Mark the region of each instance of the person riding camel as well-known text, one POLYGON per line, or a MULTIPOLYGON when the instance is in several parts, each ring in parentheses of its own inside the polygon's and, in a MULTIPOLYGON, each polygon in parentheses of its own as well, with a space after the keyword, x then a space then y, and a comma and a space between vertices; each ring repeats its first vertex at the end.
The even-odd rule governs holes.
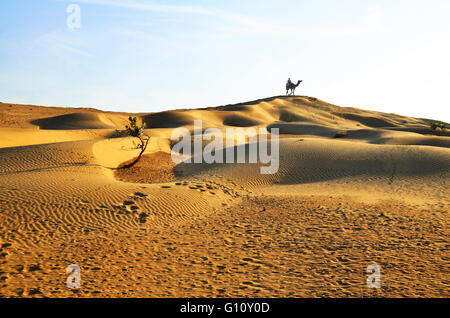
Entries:
POLYGON ((293 84, 290 78, 289 77, 286 85, 289 86, 293 84))
POLYGON ((302 81, 303 80, 299 80, 296 85, 292 82, 290 78, 289 78, 286 84, 286 95, 291 95, 295 95, 295 89, 299 86, 302 81), (290 90, 290 94, 289 93, 290 90))

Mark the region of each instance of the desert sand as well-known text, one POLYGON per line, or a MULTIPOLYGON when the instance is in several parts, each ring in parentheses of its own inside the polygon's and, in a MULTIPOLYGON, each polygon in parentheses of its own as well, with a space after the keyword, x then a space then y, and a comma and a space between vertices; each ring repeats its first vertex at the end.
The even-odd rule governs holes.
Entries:
POLYGON ((449 228, 450 132, 442 132, 438 135, 430 130, 430 120, 333 105, 315 98, 303 96, 284 97, 280 96, 235 105, 141 114, 105 112, 90 108, 48 107, 0 103, 0 297, 450 297, 450 233, 449 228), (280 169, 274 175, 261 175, 258 164, 174 164, 171 159, 171 134, 174 128, 185 127, 192 130, 194 119, 202 119, 204 127, 233 127, 280 128, 280 169), (115 169, 137 156, 136 140, 121 133, 130 115, 147 124, 146 133, 152 138, 143 159, 131 169, 115 169), (366 267, 374 263, 381 267, 381 289, 368 289, 366 267), (75 263, 81 267, 81 289, 68 289, 66 267, 75 263), (346 132, 336 138, 336 132, 346 132))

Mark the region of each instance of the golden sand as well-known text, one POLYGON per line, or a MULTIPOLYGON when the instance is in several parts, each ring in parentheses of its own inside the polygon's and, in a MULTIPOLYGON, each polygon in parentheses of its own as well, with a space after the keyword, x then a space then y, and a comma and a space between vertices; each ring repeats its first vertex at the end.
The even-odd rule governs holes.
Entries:
POLYGON ((314 98, 297 96, 270 98, 236 105, 145 114, 111 113, 88 108, 62 108, 0 103, 0 297, 350 297, 450 297, 449 218, 450 135, 447 131, 437 135, 430 130, 430 120, 336 106, 314 98), (259 164, 173 164, 170 158, 172 129, 180 126, 193 130, 193 119, 202 119, 204 128, 248 127, 280 129, 280 170, 273 175, 260 175, 259 164), (121 135, 129 115, 136 116, 150 128, 145 131, 152 139, 143 159, 131 169, 116 169, 138 155, 135 139, 121 135), (81 289, 68 290, 66 267, 77 263, 81 269, 81 289), (366 267, 374 263, 381 267, 381 289, 368 289, 366 267), (348 133, 335 139, 337 131, 348 133))

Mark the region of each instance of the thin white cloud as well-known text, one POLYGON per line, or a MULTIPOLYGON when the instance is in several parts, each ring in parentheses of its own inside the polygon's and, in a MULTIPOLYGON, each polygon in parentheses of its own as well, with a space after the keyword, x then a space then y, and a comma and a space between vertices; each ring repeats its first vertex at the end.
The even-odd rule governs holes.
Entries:
POLYGON ((82 44, 54 32, 52 33, 48 33, 41 36, 36 39, 36 42, 41 45, 57 50, 62 50, 70 53, 87 57, 91 57, 91 54, 84 50, 79 48, 82 44))
POLYGON ((69 45, 64 43, 56 43, 55 45, 56 47, 78 55, 89 57, 92 55, 87 52, 69 45))
POLYGON ((76 2, 90 4, 94 5, 111 6, 137 10, 144 11, 148 11, 170 13, 182 13, 203 15, 212 16, 229 16, 231 13, 226 11, 195 6, 174 5, 170 5, 151 3, 140 2, 129 0, 76 0, 76 2))
POLYGON ((231 29, 236 29, 236 31, 243 31, 251 33, 271 35, 290 35, 294 34, 301 35, 333 36, 342 36, 357 35, 369 30, 362 28, 309 27, 303 27, 270 21, 266 19, 262 19, 254 16, 244 15, 239 13, 220 9, 197 6, 175 5, 169 5, 130 0, 78 0, 75 2, 88 4, 122 8, 126 9, 143 11, 167 13, 172 14, 192 14, 212 17, 231 22, 233 23, 231 29))

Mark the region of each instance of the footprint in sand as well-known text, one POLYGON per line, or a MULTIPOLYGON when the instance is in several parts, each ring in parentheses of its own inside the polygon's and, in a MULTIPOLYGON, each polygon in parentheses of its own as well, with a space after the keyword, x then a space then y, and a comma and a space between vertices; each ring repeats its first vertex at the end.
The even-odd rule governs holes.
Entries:
POLYGON ((195 185, 189 186, 189 189, 196 190, 198 190, 202 192, 203 192, 207 191, 205 190, 203 185, 197 185, 199 184, 195 185))
POLYGON ((141 224, 146 223, 147 219, 147 218, 149 215, 147 213, 143 212, 139 214, 139 221, 141 224))
POLYGON ((8 276, 4 276, 2 275, 7 273, 1 272, 0 272, 0 282, 5 282, 8 278, 8 276))
POLYGON ((28 272, 31 272, 43 270, 42 269, 38 264, 33 264, 28 267, 28 272))
POLYGON ((24 270, 24 266, 20 264, 15 266, 14 265, 14 269, 18 272, 22 272, 24 270))
POLYGON ((144 198, 148 196, 149 195, 140 192, 136 192, 135 194, 134 192, 134 196, 141 198, 144 198))
POLYGON ((133 201, 124 201, 123 205, 120 208, 120 212, 123 212, 127 214, 131 212, 135 212, 140 209, 139 208, 133 201))
POLYGON ((28 296, 37 295, 42 295, 42 292, 37 288, 33 288, 29 290, 28 295, 28 296))
POLYGON ((161 186, 162 189, 167 189, 171 188, 171 186, 165 185, 161 186))
POLYGON ((22 296, 24 292, 24 289, 22 288, 17 288, 15 291, 15 292, 18 296, 22 296))

